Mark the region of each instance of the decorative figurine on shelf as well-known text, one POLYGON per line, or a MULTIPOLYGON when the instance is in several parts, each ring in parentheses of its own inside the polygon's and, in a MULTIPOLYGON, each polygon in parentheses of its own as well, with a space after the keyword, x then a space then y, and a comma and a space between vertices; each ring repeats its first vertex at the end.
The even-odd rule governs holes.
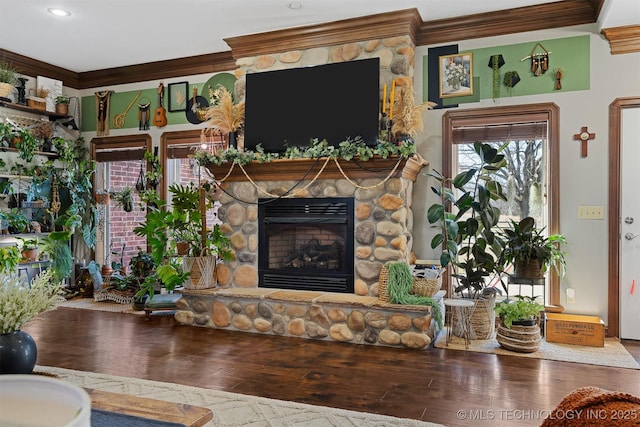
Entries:
POLYGON ((26 105, 27 104, 26 97, 26 83, 29 79, 24 77, 19 77, 17 80, 20 82, 16 88, 18 94, 17 99, 17 103, 22 105, 26 105))

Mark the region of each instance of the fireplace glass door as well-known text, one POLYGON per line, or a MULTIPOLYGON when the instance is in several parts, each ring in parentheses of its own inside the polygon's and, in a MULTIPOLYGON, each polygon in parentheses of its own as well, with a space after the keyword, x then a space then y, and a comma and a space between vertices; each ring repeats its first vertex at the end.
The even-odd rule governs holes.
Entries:
POLYGON ((353 293, 354 269, 353 250, 354 228, 353 230, 354 207, 353 198, 300 198, 296 199, 259 199, 259 265, 260 287, 335 292, 353 293))

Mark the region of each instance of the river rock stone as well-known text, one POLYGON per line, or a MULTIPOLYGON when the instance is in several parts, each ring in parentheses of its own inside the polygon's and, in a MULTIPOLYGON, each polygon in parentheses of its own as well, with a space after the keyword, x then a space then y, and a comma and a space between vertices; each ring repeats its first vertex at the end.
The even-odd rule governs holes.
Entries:
POLYGON ((242 314, 238 314, 233 317, 233 326, 238 329, 246 331, 251 329, 252 327, 253 322, 246 315, 242 314))
POLYGON ((349 316, 348 321, 348 326, 352 331, 357 332, 361 332, 365 331, 365 325, 364 314, 359 310, 353 310, 349 316))
POLYGON ((297 336, 301 336, 304 335, 305 331, 305 324, 304 319, 294 319, 289 322, 288 327, 288 332, 293 335, 297 336))
POLYGON ((396 331, 406 331, 410 329, 412 325, 411 320, 408 316, 399 314, 393 314, 389 316, 388 325, 389 329, 396 331))
POLYGON ((331 338, 337 341, 349 341, 353 340, 354 336, 350 329, 343 323, 338 323, 340 324, 335 324, 330 327, 329 331, 331 338))
POLYGON ((267 320, 259 317, 259 318, 254 319, 253 324, 254 328, 259 331, 264 333, 270 331, 272 326, 271 324, 272 323, 267 320))
POLYGON ((414 332, 404 332, 401 337, 401 341, 404 346, 410 348, 415 348, 417 349, 427 347, 431 342, 430 337, 425 334, 418 333, 414 332))
POLYGON ((312 322, 307 322, 305 325, 306 332, 309 337, 314 338, 324 338, 328 336, 329 335, 328 330, 312 322))
POLYGON ((380 329, 385 328, 387 324, 387 319, 385 314, 379 312, 373 311, 369 311, 364 315, 365 323, 369 326, 380 329))
POLYGON ((231 313, 224 303, 220 301, 214 301, 212 309, 212 313, 211 317, 213 322, 216 327, 228 327, 231 323, 231 313))
POLYGON ((382 344, 389 345, 399 345, 401 341, 401 335, 396 332, 388 330, 381 330, 378 337, 378 341, 382 344))

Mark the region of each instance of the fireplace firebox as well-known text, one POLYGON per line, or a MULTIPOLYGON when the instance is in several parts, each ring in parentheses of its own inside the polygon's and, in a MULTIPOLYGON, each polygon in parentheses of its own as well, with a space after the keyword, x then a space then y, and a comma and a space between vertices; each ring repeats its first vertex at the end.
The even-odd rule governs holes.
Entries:
POLYGON ((354 198, 331 198, 259 199, 258 217, 259 227, 259 259, 258 263, 259 287, 350 293, 354 293, 354 198))

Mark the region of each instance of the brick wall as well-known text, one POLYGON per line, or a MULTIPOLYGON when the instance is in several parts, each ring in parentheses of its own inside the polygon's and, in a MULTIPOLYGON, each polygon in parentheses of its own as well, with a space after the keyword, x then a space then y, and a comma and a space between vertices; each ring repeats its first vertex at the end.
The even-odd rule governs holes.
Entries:
MULTIPOLYGON (((124 265, 128 266, 130 259, 137 254, 139 247, 146 251, 146 239, 137 236, 133 233, 133 229, 145 220, 145 211, 141 209, 140 200, 135 190, 133 196, 134 204, 134 208, 132 212, 125 212, 122 207, 114 203, 109 204, 109 225, 108 227, 112 250, 118 253, 117 255, 112 255, 112 261, 119 261, 121 249, 125 244, 125 249, 123 257, 124 265)), ((134 188, 140 172, 140 161, 121 161, 110 163, 109 185, 110 191, 117 191, 129 186, 134 188)), ((146 164, 142 166, 146 169, 146 164)))

